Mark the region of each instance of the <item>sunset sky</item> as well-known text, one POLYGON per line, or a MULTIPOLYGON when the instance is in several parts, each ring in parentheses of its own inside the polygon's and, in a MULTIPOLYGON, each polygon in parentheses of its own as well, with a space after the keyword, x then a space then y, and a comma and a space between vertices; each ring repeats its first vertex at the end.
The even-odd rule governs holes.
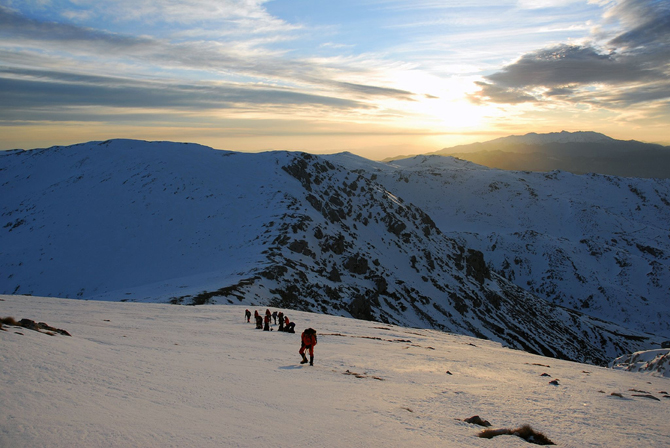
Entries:
POLYGON ((527 132, 598 131, 619 139, 633 139, 670 145, 670 1, 478 0, 471 1, 403 0, 318 1, 307 0, 0 0, 0 149, 43 147, 117 138, 195 142, 221 149, 252 151, 283 149, 324 153, 348 151, 373 159, 438 150, 445 147, 527 132))

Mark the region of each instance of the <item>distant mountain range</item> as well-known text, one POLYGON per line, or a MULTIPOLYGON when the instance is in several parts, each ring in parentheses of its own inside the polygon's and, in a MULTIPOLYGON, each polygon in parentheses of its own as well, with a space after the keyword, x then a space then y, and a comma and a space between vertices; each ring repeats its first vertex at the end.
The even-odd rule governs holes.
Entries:
POLYGON ((670 334, 670 304, 666 303, 670 282, 670 181, 599 176, 577 176, 566 173, 533 174, 493 170, 449 157, 418 157, 390 164, 374 162, 347 153, 325 156, 286 152, 251 154, 222 151, 191 144, 114 140, 63 147, 0 153, 0 291, 4 294, 27 294, 101 300, 167 302, 178 304, 229 303, 279 307, 354 317, 410 326, 432 328, 500 341, 509 346, 554 357, 605 364, 619 355, 655 347, 670 334))
MULTIPOLYGON (((616 140, 595 132, 569 132, 563 131, 558 133, 538 134, 532 133, 521 136, 509 136, 481 143, 476 143, 446 148, 428 155, 452 156, 489 167, 508 170, 549 172, 555 170, 560 170, 578 174, 596 173, 627 177, 656 178, 670 178, 670 147, 631 140, 631 141, 616 140)), ((386 161, 401 159, 407 156, 397 156, 386 161)))

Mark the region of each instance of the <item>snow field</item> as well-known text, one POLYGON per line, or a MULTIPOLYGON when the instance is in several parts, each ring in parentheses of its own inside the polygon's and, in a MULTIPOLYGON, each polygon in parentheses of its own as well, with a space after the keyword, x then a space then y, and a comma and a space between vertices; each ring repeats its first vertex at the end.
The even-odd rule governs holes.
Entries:
POLYGON ((18 327, 5 327, 0 336, 0 447, 103 447, 143 446, 254 447, 271 445, 281 447, 376 447, 439 446, 462 447, 531 447, 518 437, 501 436, 491 440, 477 438, 480 427, 459 421, 476 414, 500 428, 529 424, 561 446, 577 447, 670 446, 667 418, 670 402, 657 392, 670 390, 669 379, 541 357, 501 347, 498 343, 429 330, 404 328, 371 322, 284 310, 297 325, 295 334, 259 331, 243 320, 244 306, 210 305, 195 307, 154 304, 101 302, 17 296, 0 296, 0 315, 42 321, 72 333, 72 337, 47 335, 18 327), (319 334, 314 367, 299 365, 299 332, 311 325, 319 334), (662 401, 633 397, 629 389, 648 391, 662 401), (553 379, 560 381, 558 386, 548 384, 553 379), (623 398, 611 396, 612 392, 621 393, 623 398))

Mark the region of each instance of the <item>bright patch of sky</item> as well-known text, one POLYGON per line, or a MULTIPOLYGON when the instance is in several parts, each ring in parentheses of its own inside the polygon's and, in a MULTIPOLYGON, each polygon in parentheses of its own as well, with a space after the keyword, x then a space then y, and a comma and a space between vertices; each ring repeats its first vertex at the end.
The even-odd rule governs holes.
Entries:
MULTIPOLYGON (((0 139, 0 148, 31 147, 38 127, 54 137, 38 144, 79 142, 73 126, 81 126, 81 108, 88 107, 88 121, 102 126, 108 136, 143 138, 170 122, 163 139, 186 139, 196 134, 172 132, 175 116, 184 116, 184 125, 192 130, 194 114, 202 113, 208 137, 195 138, 200 143, 240 150, 289 149, 354 150, 371 144, 343 135, 378 136, 377 145, 448 146, 489 135, 498 136, 514 131, 597 130, 619 138, 662 139, 659 123, 666 119, 670 93, 667 66, 670 6, 657 0, 583 1, 481 1, 381 0, 325 2, 272 0, 109 0, 0 0, 0 98, 7 106, 0 114, 0 123, 13 137, 0 139), (224 129, 241 118, 285 121, 286 127, 307 128, 295 132, 293 143, 255 139, 253 125, 244 140, 234 139, 224 129), (530 109, 542 113, 559 109, 563 118, 554 125, 538 128, 523 117, 530 109), (142 110, 146 119, 122 129, 94 110, 133 114, 142 110), (617 123, 595 118, 590 124, 573 118, 584 107, 614 111, 617 123), (317 132, 327 136, 321 141, 303 138, 317 132), (632 107, 637 112, 635 125, 627 121, 632 107), (65 141, 61 129, 70 128, 65 141), (46 130, 56 122, 60 129, 46 130)), ((267 135, 264 121, 258 121, 257 133, 267 135)))

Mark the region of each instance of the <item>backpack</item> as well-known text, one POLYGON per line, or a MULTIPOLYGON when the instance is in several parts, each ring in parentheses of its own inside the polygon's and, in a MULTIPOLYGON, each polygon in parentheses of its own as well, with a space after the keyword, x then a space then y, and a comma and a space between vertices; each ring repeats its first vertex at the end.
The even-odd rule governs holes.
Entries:
POLYGON ((309 328, 303 331, 307 335, 308 335, 312 336, 314 343, 315 346, 317 342, 317 339, 316 330, 312 329, 313 328, 309 328))

